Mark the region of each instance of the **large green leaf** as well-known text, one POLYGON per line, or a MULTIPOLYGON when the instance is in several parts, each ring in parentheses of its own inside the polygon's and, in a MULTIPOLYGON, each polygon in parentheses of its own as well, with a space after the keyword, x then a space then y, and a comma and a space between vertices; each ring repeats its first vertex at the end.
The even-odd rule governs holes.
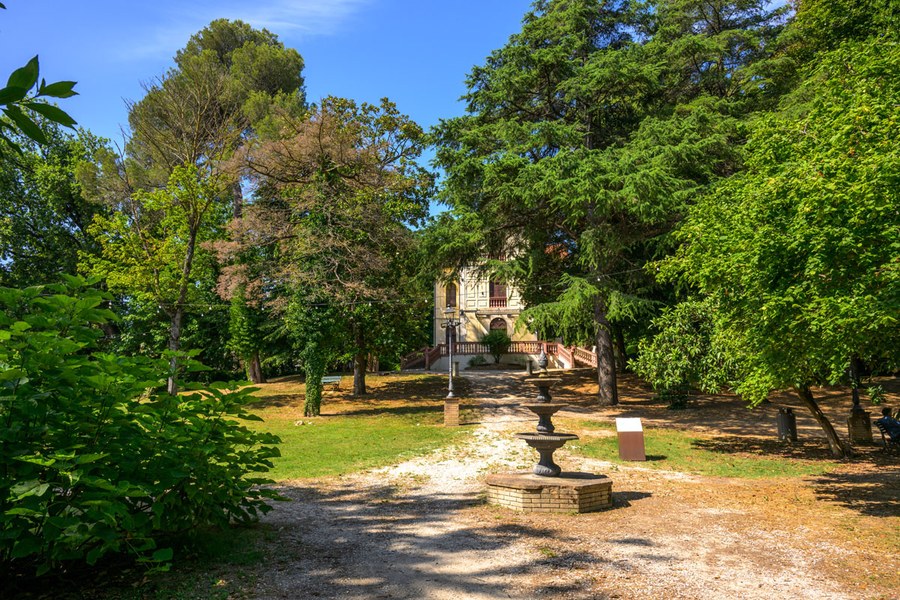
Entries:
POLYGON ((20 129, 24 134, 33 140, 43 145, 47 144, 46 136, 39 126, 19 108, 14 105, 4 107, 3 111, 20 129))
POLYGON ((73 81, 62 81, 40 86, 38 92, 38 96, 48 96, 58 98, 67 98, 78 94, 72 89, 77 83, 73 81))
POLYGON ((55 106, 39 102, 29 102, 24 104, 25 107, 38 113, 52 121, 68 127, 72 127, 78 123, 64 111, 55 106))
POLYGON ((39 71, 38 56, 34 56, 26 65, 14 71, 10 76, 7 83, 7 87, 18 87, 28 89, 32 88, 37 82, 39 71))
POLYGON ((0 104, 7 104, 21 100, 26 96, 28 89, 23 87, 12 87, 8 86, 0 89, 0 104))

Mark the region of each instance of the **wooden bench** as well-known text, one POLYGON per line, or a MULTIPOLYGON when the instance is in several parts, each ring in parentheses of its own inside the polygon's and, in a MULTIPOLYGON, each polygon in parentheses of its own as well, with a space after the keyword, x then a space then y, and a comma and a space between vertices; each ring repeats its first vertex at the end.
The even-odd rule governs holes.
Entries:
POLYGON ((883 447, 883 451, 887 452, 893 450, 894 450, 900 453, 900 439, 893 439, 888 433, 883 424, 876 420, 875 424, 882 436, 883 447))
POLYGON ((339 389, 342 377, 340 376, 323 376, 322 381, 323 388, 327 386, 335 390, 339 389))

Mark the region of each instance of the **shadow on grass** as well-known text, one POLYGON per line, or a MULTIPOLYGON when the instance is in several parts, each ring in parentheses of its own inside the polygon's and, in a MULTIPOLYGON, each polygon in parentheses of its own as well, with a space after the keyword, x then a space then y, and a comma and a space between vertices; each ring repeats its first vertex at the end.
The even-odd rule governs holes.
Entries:
MULTIPOLYGON (((357 396, 351 394, 352 375, 344 375, 340 387, 326 386, 323 390, 322 410, 327 413, 330 406, 341 406, 349 403, 366 408, 370 406, 377 413, 385 401, 401 401, 411 405, 424 404, 437 410, 442 409, 442 402, 447 394, 447 377, 439 375, 410 376, 406 375, 370 377, 366 394, 357 396)), ((256 394, 256 399, 248 405, 255 409, 278 407, 302 406, 305 401, 305 396, 302 377, 290 377, 257 386, 261 389, 256 394), (287 385, 296 385, 296 389, 282 389, 287 385)), ((454 382, 455 394, 464 400, 470 392, 471 386, 467 378, 455 377, 454 382)), ((352 411, 340 411, 344 414, 356 414, 352 411)))
POLYGON ((692 442, 693 447, 713 452, 725 454, 747 454, 759 457, 767 457, 789 459, 799 459, 813 461, 835 461, 834 457, 822 440, 804 441, 789 443, 777 439, 739 436, 718 436, 710 439, 697 439, 692 442))

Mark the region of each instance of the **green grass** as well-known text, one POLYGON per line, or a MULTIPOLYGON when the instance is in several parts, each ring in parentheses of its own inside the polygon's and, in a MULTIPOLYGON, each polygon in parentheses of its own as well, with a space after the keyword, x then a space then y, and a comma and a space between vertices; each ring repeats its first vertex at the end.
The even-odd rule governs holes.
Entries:
MULTIPOLYGON (((645 431, 645 451, 648 459, 646 463, 636 463, 646 467, 712 476, 745 478, 749 479, 798 477, 820 475, 836 468, 838 464, 825 460, 807 460, 789 457, 767 455, 759 445, 738 443, 732 446, 712 438, 675 430, 653 429, 645 431), (707 448, 719 448, 718 452, 707 448)), ((572 450, 587 456, 613 462, 625 463, 618 458, 618 439, 614 433, 609 437, 587 437, 572 450)), ((614 429, 608 425, 582 421, 581 427, 585 429, 614 429)))
POLYGON ((265 417, 266 421, 257 425, 262 429, 277 434, 281 439, 280 451, 282 456, 274 461, 276 467, 266 475, 277 480, 339 475, 400 462, 414 456, 421 455, 457 439, 472 428, 447 428, 426 423, 429 419, 418 420, 412 417, 391 415, 357 417, 347 416, 336 416, 321 418, 306 418, 299 421, 265 417))

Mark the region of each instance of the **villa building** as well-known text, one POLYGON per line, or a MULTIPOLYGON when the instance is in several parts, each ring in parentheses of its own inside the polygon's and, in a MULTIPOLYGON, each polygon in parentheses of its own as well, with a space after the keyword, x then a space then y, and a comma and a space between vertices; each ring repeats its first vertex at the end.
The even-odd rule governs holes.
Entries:
POLYGON ((449 366, 451 347, 454 361, 464 368, 473 357, 481 355, 487 362, 492 362, 488 348, 480 342, 491 330, 504 330, 513 341, 502 362, 535 365, 540 354, 546 354, 552 368, 571 368, 575 366, 596 366, 596 357, 593 352, 583 348, 567 347, 557 341, 543 341, 525 327, 517 327, 519 316, 524 308, 520 294, 515 287, 488 278, 480 274, 476 267, 463 268, 457 278, 449 282, 436 282, 434 288, 433 346, 411 355, 404 360, 404 368, 422 367, 434 370, 446 370, 449 366), (448 327, 449 317, 459 324, 455 329, 448 327))
POLYGON ((518 317, 524 307, 518 290, 514 287, 480 276, 475 268, 467 267, 461 270, 457 279, 447 283, 436 282, 434 288, 434 298, 433 341, 435 346, 449 343, 451 332, 446 327, 448 309, 459 322, 456 342, 478 342, 492 330, 504 330, 513 341, 536 341, 537 337, 531 332, 523 329, 517 330, 516 325, 518 317))

